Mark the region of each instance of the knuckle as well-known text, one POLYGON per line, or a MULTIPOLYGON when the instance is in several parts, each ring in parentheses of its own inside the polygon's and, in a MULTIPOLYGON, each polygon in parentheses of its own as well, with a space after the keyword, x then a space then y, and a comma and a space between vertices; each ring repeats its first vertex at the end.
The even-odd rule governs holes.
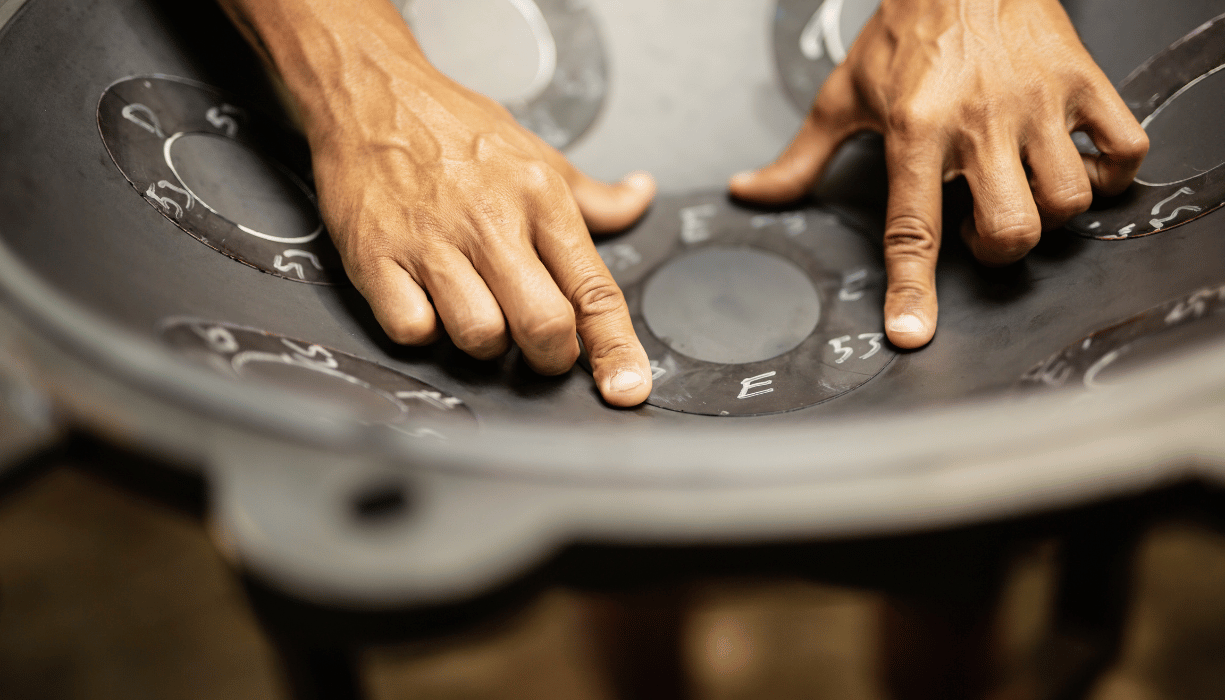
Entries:
POLYGON ((503 344, 505 337, 505 326, 501 319, 481 319, 464 323, 450 333, 452 341, 458 347, 468 352, 492 351, 498 348, 503 344))
POLYGON ((341 258, 347 275, 353 284, 360 290, 364 290, 377 284, 376 277, 380 268, 383 264, 384 257, 364 254, 350 250, 343 250, 341 258))
POLYGON ((1041 228, 1040 224, 1025 217, 1010 221, 999 222, 982 232, 983 244, 995 259, 1019 259, 1037 245, 1041 236, 1041 228))
POLYGON ((617 338, 603 342, 588 347, 589 356, 594 364, 612 358, 635 354, 639 351, 637 345, 629 339, 618 337, 617 338))
POLYGON ((910 141, 921 140, 930 137, 939 127, 939 118, 934 109, 912 101, 905 101, 894 106, 887 112, 886 123, 890 133, 902 139, 910 141))
POLYGON ((1066 220, 1088 210, 1092 203, 1093 197, 1092 191, 1087 183, 1075 182, 1069 182, 1055 188, 1043 198, 1042 207, 1047 215, 1066 220))
POLYGON ((418 345, 432 340, 436 330, 434 317, 423 315, 413 317, 400 315, 386 320, 382 323, 383 328, 387 335, 393 342, 403 345, 418 345))
POLYGON ((960 122, 973 128, 998 123, 1004 115, 1004 108, 1000 99, 990 94, 983 96, 979 99, 965 101, 961 103, 958 108, 961 118, 960 122))
POLYGON ((936 240, 931 227, 927 222, 917 216, 908 214, 891 217, 887 224, 884 236, 884 246, 891 256, 908 256, 928 258, 935 252, 936 240))
POLYGON ((601 316, 616 312, 625 306, 624 295, 613 280, 606 275, 595 273, 587 276, 575 291, 572 302, 578 314, 584 317, 601 316))
POLYGON ((524 335, 530 342, 543 346, 547 346, 574 335, 575 331, 575 321, 573 311, 568 308, 551 311, 542 311, 527 320, 524 325, 524 335))
POLYGON ((1139 162, 1148 154, 1150 143, 1147 133, 1137 125, 1134 129, 1129 129, 1127 135, 1121 139, 1115 146, 1115 157, 1125 161, 1139 162))
POLYGON ((347 271, 354 278, 366 278, 374 276, 390 261, 394 259, 388 237, 380 231, 364 231, 359 235, 350 235, 343 238, 338 247, 347 271))
POLYGON ((522 185, 530 191, 544 193, 555 191, 560 175, 549 164, 542 160, 531 160, 521 166, 520 173, 522 185))
POLYGON ((918 307, 928 297, 930 288, 918 280, 912 279, 891 279, 888 284, 887 293, 888 302, 906 309, 918 307))

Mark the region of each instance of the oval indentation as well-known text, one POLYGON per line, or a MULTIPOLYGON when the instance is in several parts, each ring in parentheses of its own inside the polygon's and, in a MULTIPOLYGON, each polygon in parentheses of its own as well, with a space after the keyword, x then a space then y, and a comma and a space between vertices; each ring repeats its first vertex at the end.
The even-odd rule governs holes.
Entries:
POLYGON ((643 293, 643 316, 652 332, 676 351, 695 359, 726 364, 742 364, 775 358, 799 346, 814 330, 820 317, 821 303, 812 281, 797 265, 776 254, 746 247, 706 247, 671 260, 658 270, 646 284, 643 293))

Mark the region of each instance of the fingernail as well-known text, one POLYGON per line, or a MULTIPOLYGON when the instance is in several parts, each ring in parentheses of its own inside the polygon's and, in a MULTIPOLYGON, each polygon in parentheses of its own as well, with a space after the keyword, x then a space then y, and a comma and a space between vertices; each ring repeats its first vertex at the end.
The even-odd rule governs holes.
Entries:
POLYGON ((894 332, 903 333, 923 333, 926 329, 924 322, 918 316, 908 313, 904 313, 894 318, 889 325, 889 330, 894 332))
POLYGON ((653 178, 650 174, 643 171, 636 171, 626 176, 622 182, 636 189, 645 190, 652 188, 654 184, 653 178))
POLYGON ((643 377, 634 370, 622 369, 617 372, 609 381, 609 388, 614 393, 621 393, 629 391, 642 385, 644 381, 643 377))
POLYGON ((740 172, 732 176, 731 181, 733 185, 741 186, 750 184, 756 173, 756 171, 749 170, 740 172))

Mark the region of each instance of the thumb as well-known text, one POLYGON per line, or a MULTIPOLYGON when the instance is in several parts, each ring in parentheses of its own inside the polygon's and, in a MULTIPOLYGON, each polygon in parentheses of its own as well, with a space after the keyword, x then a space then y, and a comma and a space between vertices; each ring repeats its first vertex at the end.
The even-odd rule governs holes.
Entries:
POLYGON ((589 177, 575 169, 572 176, 568 179, 572 193, 589 230, 595 234, 613 233, 627 228, 641 217, 653 200, 656 190, 656 185, 652 175, 642 171, 633 172, 615 184, 608 184, 589 177))
POLYGON ((656 191, 656 183, 649 173, 642 171, 632 172, 617 183, 609 184, 588 176, 576 167, 560 152, 550 147, 544 147, 543 152, 544 160, 563 177, 590 233, 595 234, 610 234, 626 229, 642 216, 653 201, 656 191))
POLYGON ((820 177, 833 155, 844 140, 858 130, 855 117, 857 111, 853 88, 846 70, 840 66, 829 77, 815 100, 812 108, 793 141, 774 163, 758 170, 739 173, 730 179, 729 188, 732 195, 743 200, 765 204, 779 204, 789 202, 802 197, 820 177))

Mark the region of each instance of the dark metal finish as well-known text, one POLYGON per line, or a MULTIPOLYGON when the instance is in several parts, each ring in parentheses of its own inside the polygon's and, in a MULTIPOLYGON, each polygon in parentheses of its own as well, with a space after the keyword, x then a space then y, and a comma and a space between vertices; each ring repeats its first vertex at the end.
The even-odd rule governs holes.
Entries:
MULTIPOLYGON (((607 88, 608 79, 605 53, 595 19, 585 3, 572 0, 515 0, 514 4, 523 14, 537 37, 540 60, 540 86, 525 100, 504 103, 507 108, 520 124, 534 132, 553 147, 561 149, 572 143, 590 128, 601 110, 607 88)), ((405 0, 403 12, 411 24, 414 0, 405 0)))
MULTIPOLYGON (((247 569, 270 585, 322 603, 371 608, 456 603, 505 585, 570 542, 749 545, 936 528, 1033 512, 1140 491, 1177 476, 1225 477, 1216 462, 1190 464, 1166 455, 1221 454, 1222 335, 1211 329, 1199 354, 1184 358, 1158 357, 1097 392, 1047 392, 1015 401, 1017 378, 1059 349, 1148 309, 1225 282, 1225 241, 1218 212, 1157 236, 1111 244, 1055 232, 1022 263, 998 271, 977 266, 955 236, 946 236, 937 281, 942 313, 936 340, 919 352, 901 353, 872 380, 839 398, 785 413, 722 420, 650 406, 621 411, 602 405, 586 372, 548 379, 534 374, 513 354, 495 363, 473 362, 445 343, 424 350, 394 347, 352 287, 294 284, 222 257, 178 232, 164 216, 139 201, 110 159, 96 129, 98 99, 112 82, 134 75, 170 74, 223 89, 237 108, 278 112, 257 60, 210 1, 31 0, 0 33, 0 90, 10 108, 0 112, 0 320, 59 415, 203 472, 214 490, 215 519, 247 569), (358 414, 268 382, 233 382, 181 358, 160 335, 165 319, 185 317, 259 329, 376 363, 461 399, 481 418, 481 429, 459 441, 416 440, 358 414), (63 60, 44 60, 49 45, 63 49, 63 60)), ((682 208, 711 202, 718 208, 707 229, 778 242, 769 252, 803 268, 821 297, 819 328, 841 314, 826 287, 854 268, 834 255, 868 255, 879 272, 880 216, 826 203, 801 210, 808 229, 836 243, 793 256, 788 213, 747 211, 711 195, 663 196, 636 230, 600 244, 617 275, 646 275, 682 247, 682 208), (629 243, 644 263, 638 271, 620 268, 618 246, 629 243), (828 233, 820 211, 844 218, 828 233)), ((1160 10, 1173 27, 1155 27, 1147 15, 1110 32, 1077 20, 1091 48, 1106 35, 1134 35, 1136 41, 1108 43, 1107 73, 1118 78, 1203 21, 1199 4, 1160 10)), ((850 162, 838 184, 844 192, 876 187, 850 162)), ((692 99, 714 112, 723 93, 713 90, 692 99)), ((859 300, 879 314, 879 280, 859 300)))
POLYGON ((1082 385, 1088 389, 1099 388, 1108 381, 1109 376, 1125 373, 1127 368, 1134 369, 1179 349, 1184 350, 1220 337, 1225 330, 1225 286, 1199 290, 1185 297, 1150 309, 1132 318, 1089 335, 1033 367, 1019 381, 1020 386, 1056 387, 1082 385))
MULTIPOLYGON (((1126 192, 1117 198, 1096 200, 1092 209, 1068 221, 1067 228, 1082 235, 1103 240, 1120 240, 1167 231, 1225 205, 1225 168, 1214 162, 1208 171, 1165 182, 1144 181, 1144 171, 1126 192)), ((1188 104, 1189 98, 1180 99, 1187 91, 1225 67, 1225 19, 1223 15, 1195 29, 1137 69, 1119 88, 1120 94, 1138 121, 1147 128, 1161 113, 1200 107, 1188 104)), ((1163 149, 1187 153, 1201 139, 1218 142, 1222 137, 1215 125, 1219 120, 1216 110, 1203 110, 1193 122, 1207 125, 1189 133, 1160 133, 1181 142, 1168 143, 1152 138, 1151 150, 1159 159, 1163 149)))
POLYGON ((807 113, 821 86, 836 66, 842 62, 858 34, 879 5, 881 0, 779 0, 773 23, 773 46, 776 65, 784 89, 793 105, 803 113, 807 113))
POLYGON ((651 360, 655 382, 649 404, 684 412, 720 416, 758 415, 794 410, 836 398, 870 381, 896 356, 884 338, 882 310, 884 280, 879 251, 869 242, 868 225, 832 210, 815 208, 778 212, 760 212, 737 207, 719 192, 660 201, 649 219, 633 233, 599 249, 625 292, 636 330, 651 360), (697 288, 696 298, 685 305, 679 287, 697 288), (786 323, 786 328, 769 328, 770 323, 786 323), (771 270, 790 261, 791 269, 771 270), (756 271, 762 279, 748 278, 756 271))
POLYGON ((123 79, 105 89, 98 106, 98 129, 115 164, 146 201, 185 232, 219 252, 270 274, 298 281, 324 283, 345 281, 344 272, 316 208, 308 148, 304 140, 239 100, 195 81, 151 74, 123 79), (222 142, 210 147, 198 135, 222 142))
POLYGON ((413 437, 444 440, 475 428, 475 417, 461 399, 442 393, 430 385, 369 361, 316 344, 228 324, 182 318, 166 323, 161 334, 168 344, 233 379, 266 383, 322 399, 341 402, 368 422, 386 425, 413 437))

